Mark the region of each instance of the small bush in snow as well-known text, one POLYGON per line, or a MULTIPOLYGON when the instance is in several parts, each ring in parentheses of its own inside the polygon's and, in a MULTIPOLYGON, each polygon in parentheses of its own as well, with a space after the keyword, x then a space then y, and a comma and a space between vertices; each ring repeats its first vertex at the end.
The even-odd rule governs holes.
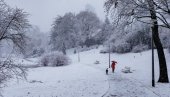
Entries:
POLYGON ((107 47, 102 49, 101 51, 100 49, 100 53, 104 54, 107 53, 112 52, 116 52, 116 46, 114 44, 110 44, 110 50, 108 44, 107 47))
MULTIPOLYGON (((113 45, 112 45, 110 49, 110 52, 117 52, 117 46, 113 45)), ((108 51, 109 51, 109 50, 108 49, 108 51)))
POLYGON ((122 69, 123 74, 124 73, 132 73, 131 68, 126 66, 124 67, 126 68, 122 69))
POLYGON ((142 44, 138 45, 134 47, 133 46, 132 52, 136 53, 144 51, 149 49, 148 45, 145 45, 142 44))
POLYGON ((140 44, 148 45, 148 47, 151 47, 151 36, 149 32, 150 32, 150 28, 148 27, 144 27, 146 28, 140 29, 140 30, 133 33, 128 34, 126 40, 125 40, 128 44, 129 42, 132 47, 136 46, 140 44))
MULTIPOLYGON (((11 59, 6 59, 8 60, 0 60, 0 86, 8 81, 9 79, 14 78, 21 79, 25 79, 27 74, 26 71, 27 71, 26 68, 25 68, 20 64, 13 63, 15 62, 11 59)), ((0 94, 1 95, 1 92, 0 94)), ((0 96, 1 97, 3 96, 0 96)))
POLYGON ((104 50, 100 50, 100 53, 106 54, 104 53, 108 53, 110 52, 106 49, 102 49, 104 50))
POLYGON ((77 52, 75 48, 74 53, 75 55, 77 52))
POLYGON ((45 55, 41 58, 41 65, 44 66, 59 66, 68 65, 70 62, 69 58, 65 55, 61 54, 63 53, 56 52, 52 52, 54 53, 50 53, 45 55))
POLYGON ((48 55, 46 55, 42 57, 41 60, 41 65, 44 66, 48 66, 49 65, 50 57, 49 59, 48 55))
POLYGON ((93 63, 96 64, 100 64, 100 61, 97 60, 93 63))
POLYGON ((132 49, 130 44, 125 42, 126 43, 123 43, 119 44, 116 48, 116 52, 119 53, 126 53, 131 51, 132 49))

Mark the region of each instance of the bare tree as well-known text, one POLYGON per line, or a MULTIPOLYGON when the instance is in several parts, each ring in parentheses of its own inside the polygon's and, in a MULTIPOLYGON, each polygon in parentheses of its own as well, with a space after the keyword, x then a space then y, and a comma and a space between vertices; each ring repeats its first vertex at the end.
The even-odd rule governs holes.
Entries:
MULTIPOLYGON (((25 40, 26 38, 25 33, 24 33, 29 26, 30 26, 27 19, 26 20, 27 14, 20 9, 18 8, 14 8, 16 9, 11 8, 2 0, 0 0, 0 43, 5 42, 3 41, 8 41, 13 43, 18 49, 19 47, 21 51, 24 51, 25 40)), ((15 64, 11 59, 7 58, 8 59, 2 59, 1 57, 0 64, 0 85, 3 85, 1 84, 7 81, 5 80, 7 80, 14 77, 19 78, 25 78, 26 76, 26 70, 27 69, 23 68, 22 64, 15 64)))
POLYGON ((11 8, 7 5, 1 0, 0 3, 0 13, 1 11, 0 18, 0 42, 2 42, 4 40, 12 42, 15 46, 16 47, 20 49, 22 51, 24 51, 24 48, 26 36, 25 34, 26 28, 28 28, 30 26, 26 17, 27 17, 28 14, 24 12, 20 9, 18 8, 14 8, 16 9, 11 8))
POLYGON ((169 22, 168 21, 168 17, 170 14, 169 3, 170 5, 170 0, 132 0, 106 0, 105 4, 106 10, 108 13, 112 13, 112 15, 116 16, 115 21, 117 23, 123 20, 124 21, 125 21, 127 25, 132 23, 132 22, 136 20, 145 23, 150 24, 152 28, 154 43, 157 49, 159 60, 160 74, 158 82, 167 83, 169 83, 167 68, 166 61, 163 49, 162 44, 159 37, 158 28, 159 26, 163 27, 170 28, 169 22))

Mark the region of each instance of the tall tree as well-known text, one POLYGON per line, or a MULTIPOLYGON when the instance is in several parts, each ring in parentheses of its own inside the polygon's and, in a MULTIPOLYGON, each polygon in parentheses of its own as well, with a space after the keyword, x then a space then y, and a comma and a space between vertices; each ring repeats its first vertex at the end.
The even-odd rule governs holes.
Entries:
POLYGON ((95 38, 98 38, 96 40, 100 42, 101 43, 106 42, 110 37, 112 33, 113 28, 107 16, 105 20, 106 21, 102 24, 101 28, 101 32, 100 30, 99 33, 98 32, 95 38))
POLYGON ((52 26, 51 37, 51 42, 50 42, 52 45, 54 50, 59 50, 63 52, 65 55, 66 53, 66 49, 70 48, 75 46, 78 38, 77 37, 79 32, 78 28, 79 28, 77 24, 78 23, 76 18, 74 14, 70 13, 66 13, 62 18, 62 16, 58 16, 54 22, 52 26))
POLYGON ((160 76, 158 82, 169 82, 167 69, 165 56, 164 54, 163 47, 160 40, 158 30, 158 22, 156 13, 153 0, 147 0, 149 9, 150 9, 150 13, 152 22, 152 30, 154 42, 157 49, 158 53, 160 68, 160 76))
POLYGON ((83 11, 78 14, 76 16, 79 21, 80 25, 81 35, 82 40, 81 38, 81 43, 85 43, 86 40, 91 39, 95 32, 99 29, 100 25, 100 21, 96 14, 94 12, 88 11, 83 11))
POLYGON ((109 13, 113 13, 111 14, 117 17, 115 18, 114 18, 116 22, 121 22, 119 21, 123 20, 128 23, 127 24, 127 25, 131 23, 136 20, 137 20, 144 23, 150 24, 152 28, 154 42, 157 49, 159 60, 160 74, 158 82, 167 83, 169 83, 167 68, 166 61, 163 49, 159 36, 158 30, 158 26, 160 26, 168 28, 170 27, 169 24, 170 24, 167 20, 168 18, 166 17, 170 15, 169 2, 170 4, 169 0, 131 0, 106 0, 105 4, 106 10, 109 13))

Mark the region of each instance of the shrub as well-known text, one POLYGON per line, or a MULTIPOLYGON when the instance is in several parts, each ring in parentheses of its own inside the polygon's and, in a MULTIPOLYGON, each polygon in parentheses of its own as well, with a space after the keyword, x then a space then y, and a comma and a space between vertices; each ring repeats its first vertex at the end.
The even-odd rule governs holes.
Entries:
POLYGON ((48 55, 46 55, 42 57, 41 60, 41 65, 44 66, 48 66, 49 64, 50 59, 48 55))
POLYGON ((88 47, 92 46, 97 44, 96 40, 92 38, 91 39, 87 38, 89 39, 86 39, 84 45, 86 45, 88 47))
POLYGON ((25 51, 24 57, 38 57, 42 56, 45 52, 46 51, 42 48, 32 48, 34 49, 29 48, 29 51, 28 49, 26 53, 25 51))
POLYGON ((149 49, 148 45, 145 45, 142 44, 138 45, 134 47, 133 46, 132 52, 136 53, 144 51, 149 49))
POLYGON ((128 43, 125 42, 120 44, 116 47, 116 52, 119 53, 126 53, 131 51, 132 49, 131 45, 128 43))
POLYGON ((133 31, 126 34, 124 34, 126 35, 121 37, 123 38, 118 38, 120 37, 116 38, 116 39, 113 43, 113 45, 111 47, 111 52, 123 53, 127 53, 132 51, 135 52, 140 52, 148 49, 151 48, 151 37, 149 31, 150 33, 150 29, 149 27, 145 27, 141 29, 137 29, 133 31))
POLYGON ((0 85, 8 81, 9 79, 14 78, 21 79, 25 79, 27 74, 26 71, 28 70, 21 65, 23 64, 15 64, 13 60, 12 59, 8 59, 6 60, 0 60, 0 72, 1 70, 0 75, 0 85))
POLYGON ((134 47, 140 44, 148 45, 148 47, 151 47, 151 36, 149 34, 149 30, 145 30, 147 31, 144 30, 142 31, 138 31, 135 33, 131 35, 126 39, 127 43, 130 43, 131 46, 134 47))
POLYGON ((42 48, 37 49, 33 50, 33 54, 32 55, 36 56, 40 56, 46 51, 42 48))
POLYGON ((100 53, 106 54, 104 53, 108 53, 110 52, 106 49, 102 49, 104 50, 100 50, 100 53))
POLYGON ((49 53, 45 55, 41 58, 41 62, 40 60, 42 66, 59 66, 68 65, 70 63, 70 59, 65 55, 61 54, 63 53, 56 52, 52 52, 54 53, 49 53))
POLYGON ((110 44, 110 48, 109 50, 109 45, 107 45, 107 47, 102 49, 101 51, 100 49, 100 53, 105 54, 106 53, 113 52, 117 52, 116 49, 116 48, 115 44, 110 44))
MULTIPOLYGON (((113 45, 111 45, 110 50, 112 52, 117 52, 117 46, 113 45)), ((109 50, 108 49, 108 51, 109 51, 109 50)))

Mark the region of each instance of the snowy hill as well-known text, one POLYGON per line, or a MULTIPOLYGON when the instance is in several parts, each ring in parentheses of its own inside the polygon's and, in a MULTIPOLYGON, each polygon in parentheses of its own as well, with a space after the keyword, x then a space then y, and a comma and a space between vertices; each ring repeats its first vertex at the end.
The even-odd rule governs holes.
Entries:
MULTIPOLYGON (((119 63, 116 66, 115 73, 112 73, 110 68, 109 71, 109 75, 106 75, 105 72, 106 68, 108 68, 108 62, 109 58, 108 54, 103 54, 99 53, 101 48, 97 49, 86 51, 80 53, 80 62, 78 62, 78 54, 73 54, 69 53, 69 56, 72 61, 72 64, 66 66, 60 67, 48 67, 30 68, 28 72, 28 77, 27 81, 21 80, 17 81, 14 79, 9 82, 7 87, 5 87, 3 93, 4 97, 170 97, 170 84, 166 84, 156 83, 156 87, 152 89, 151 82, 151 51, 147 51, 140 53, 115 54, 111 54, 111 60, 115 60, 119 63), (132 73, 123 73, 122 70, 127 66, 131 68, 132 73), (97 60, 100 64, 94 64, 97 60)), ((155 55, 155 68, 156 76, 155 80, 157 81, 158 77, 158 61, 156 53, 155 55)), ((168 68, 170 75, 170 54, 165 50, 168 68)), ((36 59, 31 59, 33 63, 37 64, 36 59)))

